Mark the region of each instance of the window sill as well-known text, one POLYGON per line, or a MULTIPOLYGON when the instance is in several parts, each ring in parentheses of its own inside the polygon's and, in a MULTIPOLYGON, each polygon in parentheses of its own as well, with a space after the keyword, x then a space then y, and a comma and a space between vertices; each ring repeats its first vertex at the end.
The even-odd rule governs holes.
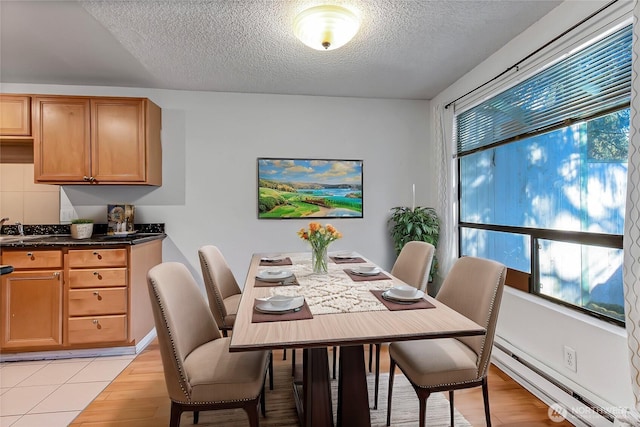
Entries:
POLYGON ((619 336, 626 339, 627 333, 624 326, 619 326, 614 324, 563 306, 559 304, 556 304, 541 297, 509 287, 505 286, 504 292, 518 298, 552 311, 582 322, 589 325, 619 336))

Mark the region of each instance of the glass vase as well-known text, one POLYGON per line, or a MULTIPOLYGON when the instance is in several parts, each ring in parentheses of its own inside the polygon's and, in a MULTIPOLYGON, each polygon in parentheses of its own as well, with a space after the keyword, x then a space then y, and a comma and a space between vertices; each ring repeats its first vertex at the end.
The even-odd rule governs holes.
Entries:
POLYGON ((314 274, 327 274, 328 270, 328 262, 327 247, 312 247, 311 253, 312 255, 312 269, 314 274))

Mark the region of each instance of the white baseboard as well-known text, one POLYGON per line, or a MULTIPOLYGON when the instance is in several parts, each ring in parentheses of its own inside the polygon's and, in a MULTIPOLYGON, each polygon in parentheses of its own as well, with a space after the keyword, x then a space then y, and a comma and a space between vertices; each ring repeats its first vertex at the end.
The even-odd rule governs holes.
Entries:
POLYGON ((499 346, 494 346, 492 354, 492 362, 519 384, 547 405, 561 408, 566 420, 579 427, 613 427, 613 422, 603 416, 579 399, 578 395, 565 386, 560 387, 548 380, 541 374, 537 372, 521 359, 517 354, 509 353, 509 349, 502 350, 499 346))
POLYGON ((141 352, 155 339, 157 335, 156 330, 154 327, 146 336, 141 339, 135 347, 135 351, 137 355, 139 353, 141 352))
POLYGON ((129 346, 105 348, 84 349, 74 350, 60 350, 33 352, 27 352, 11 354, 4 354, 0 355, 0 362, 34 361, 35 360, 51 360, 75 358, 114 356, 135 355, 143 351, 157 336, 155 327, 141 340, 134 346, 129 346))

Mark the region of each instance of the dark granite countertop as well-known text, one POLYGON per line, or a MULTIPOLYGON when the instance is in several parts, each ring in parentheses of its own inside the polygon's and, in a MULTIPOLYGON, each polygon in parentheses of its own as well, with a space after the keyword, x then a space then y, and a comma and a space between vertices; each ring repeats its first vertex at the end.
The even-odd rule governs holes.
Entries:
POLYGON ((143 244, 154 240, 163 239, 167 236, 164 231, 164 224, 144 224, 136 225, 137 233, 125 236, 108 235, 106 224, 95 224, 93 237, 86 239, 72 239, 70 233, 68 225, 46 225, 24 226, 25 236, 19 236, 14 226, 2 226, 4 234, 0 235, 0 248, 58 247, 99 246, 103 247, 129 245, 143 244))
POLYGON ((70 246, 68 247, 89 246, 103 246, 134 245, 149 242, 155 240, 166 238, 166 233, 137 233, 124 237, 119 237, 102 234, 93 235, 90 239, 74 239, 69 235, 28 235, 21 239, 17 236, 11 236, 12 238, 5 241, 0 240, 0 247, 5 248, 12 248, 51 247, 70 246))

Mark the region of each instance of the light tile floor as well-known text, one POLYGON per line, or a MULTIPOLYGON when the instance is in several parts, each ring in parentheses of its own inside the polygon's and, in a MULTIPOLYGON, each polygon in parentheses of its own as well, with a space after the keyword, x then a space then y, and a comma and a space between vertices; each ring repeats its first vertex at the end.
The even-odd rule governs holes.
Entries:
POLYGON ((134 359, 135 355, 83 358, 22 362, 0 362, 0 427, 67 427, 77 415, 134 359))

